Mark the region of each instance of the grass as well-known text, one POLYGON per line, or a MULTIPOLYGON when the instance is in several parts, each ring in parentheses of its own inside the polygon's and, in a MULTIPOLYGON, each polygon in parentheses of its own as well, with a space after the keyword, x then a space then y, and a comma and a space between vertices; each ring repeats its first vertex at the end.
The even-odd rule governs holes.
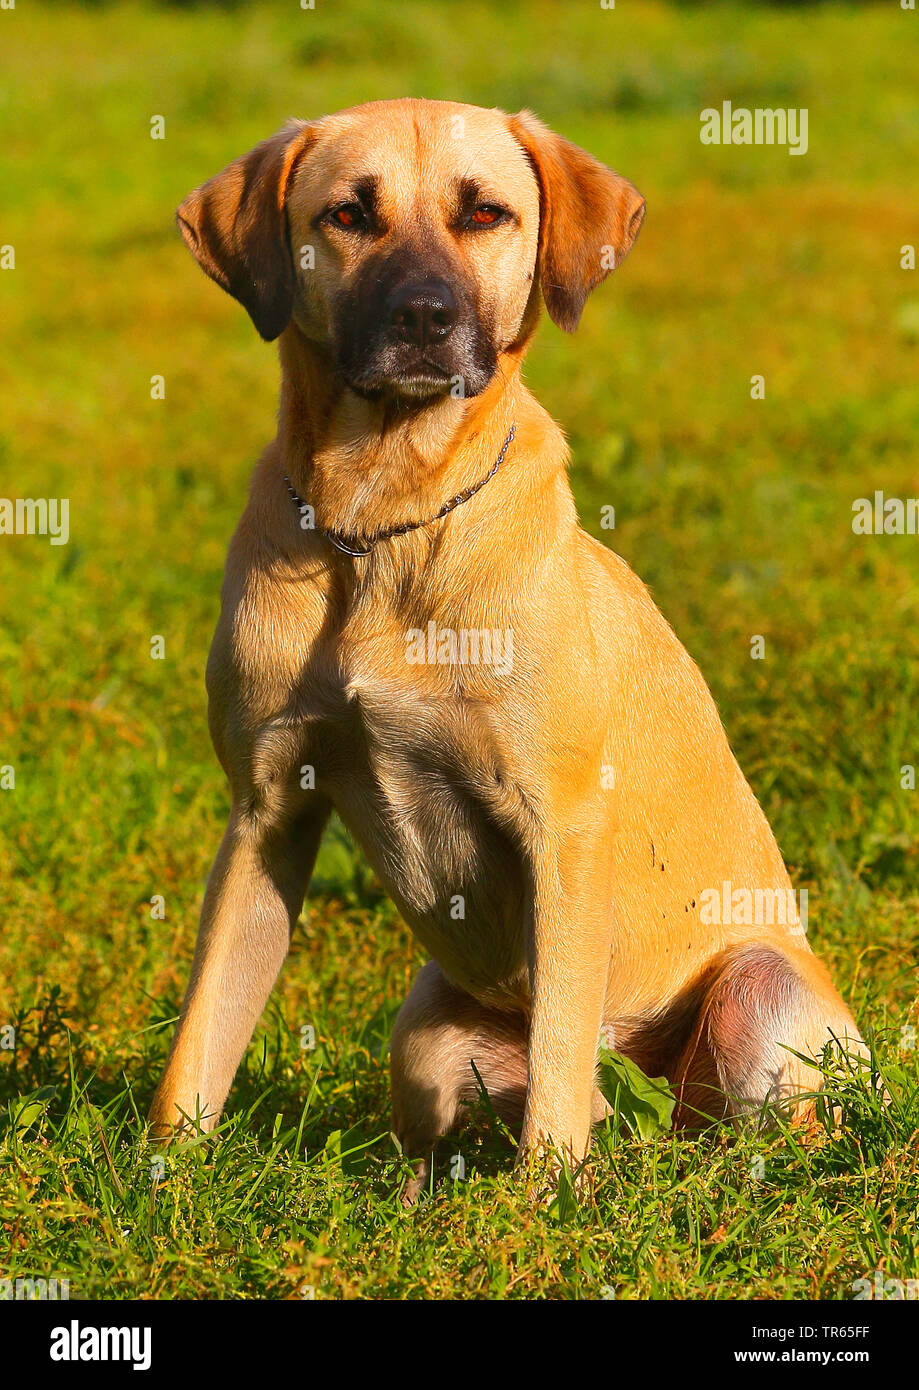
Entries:
POLYGON ((330 6, 201 7, 22 5, 1 15, 0 244, 16 245, 16 271, 0 273, 0 494, 71 498, 71 543, 0 536, 0 765, 15 768, 15 788, 0 791, 0 1092, 0 1275, 69 1278, 73 1297, 468 1298, 850 1298, 852 1281, 878 1268, 899 1279, 919 1277, 916 943, 919 791, 904 788, 901 767, 919 764, 919 538, 852 535, 852 500, 867 495, 917 496, 919 279, 900 267, 900 246, 919 241, 917 17, 890 5, 808 7, 524 4, 352 3, 330 6), (625 270, 595 296, 574 339, 545 324, 529 359, 528 382, 570 434, 581 519, 641 573, 711 684, 737 754, 775 829, 797 887, 810 891, 810 936, 875 1045, 878 1065, 897 1075, 895 1104, 886 1112, 864 1082, 836 1082, 846 1123, 802 1136, 598 1137, 590 1190, 574 1210, 534 1206, 510 1171, 511 1148, 484 1113, 440 1146, 433 1197, 408 1217, 397 1201, 403 1166, 388 1134, 387 1031, 422 957, 341 830, 328 837, 289 961, 233 1089, 221 1135, 156 1162, 141 1129, 187 976, 202 889, 228 807, 223 779, 207 740, 203 675, 227 541, 276 407, 277 366, 240 309, 201 276, 173 233, 171 211, 189 189, 294 114, 310 116, 360 100, 409 93, 515 108, 523 104, 633 178, 649 200, 648 220, 625 270), (698 112, 721 102, 809 107, 810 152, 701 146, 698 112), (149 139, 151 116, 165 115, 166 140, 149 139), (765 400, 749 397, 754 373, 766 376, 765 400), (613 504, 615 533, 601 530, 601 508, 613 504), (165 400, 150 399, 152 375, 165 377, 165 400), (165 638, 165 660, 150 659, 153 636, 165 638), (750 660, 755 634, 765 637, 765 659, 750 660))

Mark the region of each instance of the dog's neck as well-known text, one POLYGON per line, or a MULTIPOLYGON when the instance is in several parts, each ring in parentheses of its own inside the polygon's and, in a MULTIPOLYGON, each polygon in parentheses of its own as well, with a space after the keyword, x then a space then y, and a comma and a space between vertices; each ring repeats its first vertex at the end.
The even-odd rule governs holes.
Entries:
POLYGON ((296 491, 313 507, 317 526, 354 536, 369 535, 405 522, 434 518, 443 503, 463 489, 474 486, 497 455, 526 393, 520 380, 521 346, 501 355, 495 376, 482 395, 470 400, 446 395, 420 405, 363 399, 343 385, 331 364, 328 350, 312 342, 292 323, 279 340, 282 375, 278 441, 282 466, 296 491))

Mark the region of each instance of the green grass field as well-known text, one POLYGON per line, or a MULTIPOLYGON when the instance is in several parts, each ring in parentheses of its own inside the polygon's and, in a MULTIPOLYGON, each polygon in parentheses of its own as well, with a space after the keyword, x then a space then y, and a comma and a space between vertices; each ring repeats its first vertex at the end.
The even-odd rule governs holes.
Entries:
POLYGON ((919 243, 919 15, 895 4, 811 6, 514 3, 342 0, 210 8, 20 3, 0 13, 0 245, 15 246, 15 269, 0 270, 0 495, 70 498, 70 540, 0 535, 0 766, 15 769, 0 793, 0 1277, 68 1278, 73 1298, 847 1298, 863 1274, 919 1278, 917 891, 919 797, 900 768, 919 764, 919 536, 854 536, 851 503, 863 495, 919 496, 919 272, 901 268, 901 246, 919 243), (142 1127, 186 981, 204 883, 229 803, 207 736, 203 673, 227 542, 275 414, 278 365, 241 310, 200 274, 173 231, 173 210, 187 191, 295 114, 308 117, 374 97, 441 96, 512 110, 524 106, 632 178, 648 199, 647 223, 625 269, 594 296, 573 339, 544 323, 528 363, 528 383, 569 433, 582 524, 611 543, 641 575, 711 684, 735 751, 773 825, 797 886, 810 892, 810 936, 897 1084, 886 1114, 863 1084, 843 1083, 844 1128, 737 1137, 723 1129, 696 1139, 599 1134, 591 1190, 577 1205, 533 1206, 510 1170, 514 1151, 485 1115, 440 1145, 433 1196, 410 1215, 398 1203, 404 1168, 389 1133, 386 1051, 390 1023, 423 957, 341 830, 329 835, 286 968, 231 1094, 221 1135, 156 1160, 142 1127), (701 145, 699 112, 721 104, 809 109, 809 151, 701 145), (601 531, 601 507, 613 504, 616 531, 601 531), (765 400, 750 399, 752 375, 765 376, 765 400), (752 636, 765 637, 765 659, 751 660, 752 636), (316 1048, 300 1049, 303 1026, 315 1028, 316 1048), (165 399, 151 399, 152 376, 165 378, 165 399))

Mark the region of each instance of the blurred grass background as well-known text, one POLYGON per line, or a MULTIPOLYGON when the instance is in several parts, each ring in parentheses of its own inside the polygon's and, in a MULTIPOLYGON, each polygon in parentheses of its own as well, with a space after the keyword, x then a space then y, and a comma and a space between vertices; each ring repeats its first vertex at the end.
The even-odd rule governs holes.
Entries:
MULTIPOLYGON (((197 1229, 177 1274, 151 1203, 144 1241, 123 1237, 87 1154, 108 1170, 86 1107, 109 1106, 127 1136, 150 1096, 186 978, 202 891, 228 804, 207 734, 203 674, 227 541, 243 503, 252 464, 272 431, 277 388, 276 352, 258 341, 244 312, 200 274, 173 231, 173 209, 189 190, 294 115, 309 117, 371 98, 415 95, 534 110, 548 123, 633 179, 649 201, 645 228, 625 268, 594 296, 573 339, 545 323, 528 359, 527 381, 569 434, 581 520, 633 564, 709 680, 736 752, 777 833, 797 887, 810 890, 810 936, 862 1021, 893 1049, 916 1014, 918 792, 901 788, 901 766, 919 763, 919 537, 852 535, 855 497, 919 495, 919 273, 900 268, 901 246, 919 243, 919 16, 892 3, 812 5, 597 3, 336 0, 246 5, 38 4, 0 12, 0 245, 15 245, 16 270, 0 272, 0 496, 71 498, 71 543, 58 549, 39 537, 0 536, 0 764, 15 767, 15 789, 0 792, 0 1022, 20 1020, 17 1051, 0 1053, 0 1093, 11 1099, 53 1085, 18 1141, 33 1146, 7 1168, 11 1267, 25 1270, 41 1249, 97 1292, 284 1292, 339 1234, 326 1284, 339 1295, 382 1291, 360 1222, 345 1240, 327 1186, 289 1157, 306 1216, 293 1253, 264 1261, 264 1231, 209 1240, 197 1229), (808 108, 809 151, 701 145, 699 111, 727 98, 736 106, 808 108), (68 1142, 86 1184, 68 1193, 68 1142), (766 660, 750 660, 752 635, 765 636, 766 660), (165 637, 166 660, 149 658, 152 635, 165 637), (754 373, 766 377, 765 400, 749 396, 754 373), (615 532, 599 529, 606 504, 615 505, 615 532), (165 140, 150 139, 151 117, 165 118, 165 140), (150 399, 153 375, 165 377, 165 400, 150 399), (151 917, 152 896, 164 895, 166 919, 151 917)), ((255 1107, 238 1151, 244 1174, 277 1116, 296 1115, 312 1087, 307 1149, 321 1148, 335 1128, 367 1122, 367 1140, 388 1130, 384 1039, 421 956, 340 830, 327 840, 292 955, 229 1105, 255 1107), (296 1048, 302 1023, 317 1027, 319 1054, 296 1048)), ((500 1280, 467 1240, 448 1276, 443 1263, 447 1227, 415 1228, 417 1283, 407 1282, 399 1236, 389 1248, 392 1293, 569 1293, 594 1276, 530 1253, 521 1276, 500 1280)), ((631 1292, 710 1293, 712 1268, 664 1227, 636 1260, 632 1234, 620 1250, 631 1292)), ((788 1272, 756 1225, 731 1246, 736 1289, 806 1294, 811 1274, 788 1272)), ((857 1212, 851 1232, 828 1245, 829 1217, 812 1219, 822 1296, 837 1296, 839 1267, 864 1272, 857 1212)), ((597 1221, 582 1232, 600 1274, 613 1234, 597 1221)), ((483 1170, 508 1211, 514 1191, 484 1150, 483 1170)), ((915 1206, 915 1165, 897 1170, 900 1199, 915 1206)), ((792 1205, 789 1227, 803 1241, 808 1208, 792 1205)), ((188 1211, 206 1201, 192 1173, 188 1211)))

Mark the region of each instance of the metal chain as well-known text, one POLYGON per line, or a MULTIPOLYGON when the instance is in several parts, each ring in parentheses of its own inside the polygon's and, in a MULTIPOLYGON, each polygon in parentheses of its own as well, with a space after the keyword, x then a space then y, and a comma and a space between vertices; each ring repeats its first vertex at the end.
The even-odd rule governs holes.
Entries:
MULTIPOLYGON (((513 423, 495 461, 488 473, 476 483, 460 492, 442 506, 435 516, 426 520, 405 522, 378 532, 372 537, 360 537, 348 536, 336 530, 319 528, 319 532, 337 548, 344 553, 356 558, 366 557, 378 543, 419 528, 441 519, 458 506, 466 502, 490 481, 502 463, 515 436, 517 426, 513 423), (360 549, 361 544, 368 548, 360 549)), ((288 492, 301 514, 310 505, 294 490, 289 476, 285 474, 284 479, 288 492)))

